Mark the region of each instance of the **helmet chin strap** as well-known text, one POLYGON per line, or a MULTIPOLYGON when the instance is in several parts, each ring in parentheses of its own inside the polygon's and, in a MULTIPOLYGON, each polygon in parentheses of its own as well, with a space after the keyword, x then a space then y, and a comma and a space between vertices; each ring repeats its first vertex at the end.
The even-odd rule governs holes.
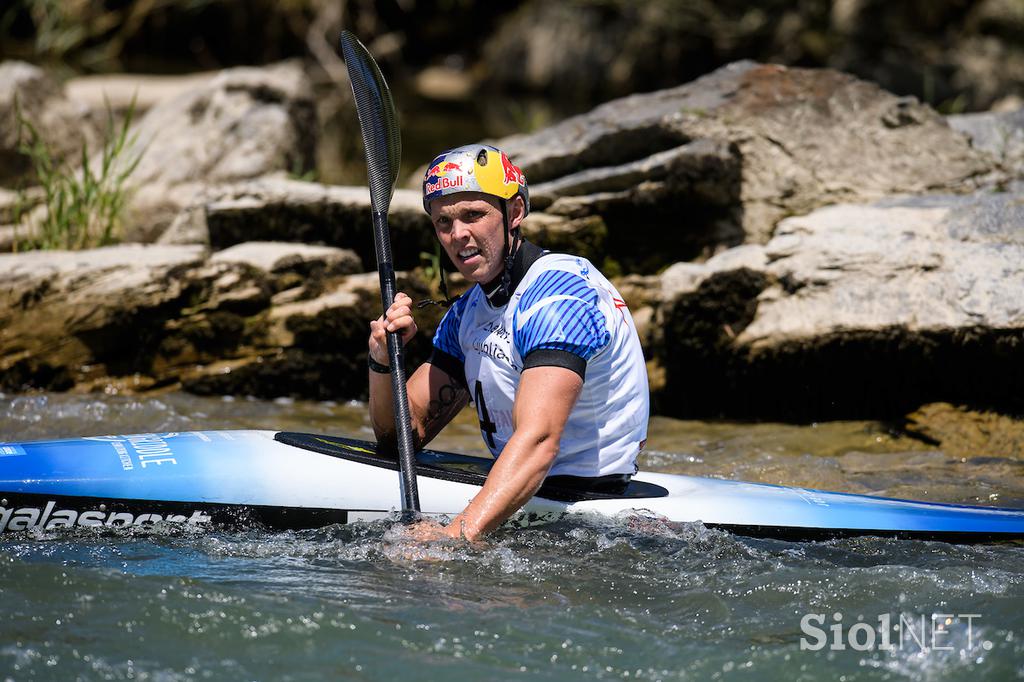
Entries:
POLYGON ((501 289, 505 298, 511 297, 511 274, 514 262, 515 255, 521 240, 519 234, 519 228, 517 227, 513 236, 511 245, 509 241, 510 224, 507 206, 507 200, 501 198, 500 205, 503 218, 504 251, 505 255, 504 260, 504 266, 501 278, 501 289))

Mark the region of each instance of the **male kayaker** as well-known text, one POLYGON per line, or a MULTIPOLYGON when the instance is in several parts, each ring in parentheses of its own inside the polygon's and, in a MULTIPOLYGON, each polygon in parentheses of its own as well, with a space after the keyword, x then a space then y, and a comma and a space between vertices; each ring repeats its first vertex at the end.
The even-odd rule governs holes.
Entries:
MULTIPOLYGON (((519 227, 530 210, 526 176, 499 149, 477 143, 446 151, 432 162, 423 181, 423 201, 441 245, 460 273, 475 285, 453 303, 436 330, 431 357, 408 378, 407 386, 416 448, 426 445, 470 400, 475 404, 484 440, 496 460, 482 489, 447 527, 423 521, 412 530, 421 540, 446 536, 474 540, 492 530, 523 506, 549 476, 563 486, 609 492, 621 492, 637 469, 636 460, 646 438, 649 401, 645 363, 635 326, 622 298, 608 280, 585 258, 547 252, 522 239, 519 227)), ((395 442, 395 431, 385 331, 398 332, 407 344, 417 332, 410 297, 400 292, 384 316, 370 323, 369 354, 370 417, 379 442, 395 442)))

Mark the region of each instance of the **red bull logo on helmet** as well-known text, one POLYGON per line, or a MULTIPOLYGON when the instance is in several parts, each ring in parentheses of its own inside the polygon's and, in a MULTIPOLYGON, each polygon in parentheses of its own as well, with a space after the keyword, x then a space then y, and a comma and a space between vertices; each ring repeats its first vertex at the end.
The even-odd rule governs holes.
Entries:
POLYGON ((514 183, 522 186, 526 186, 526 179, 521 169, 514 165, 505 153, 501 152, 500 158, 504 174, 504 184, 514 183))
POLYGON ((465 185, 465 178, 461 174, 454 177, 449 177, 441 176, 436 182, 427 181, 425 184, 425 193, 428 195, 445 189, 460 188, 465 185))
POLYGON ((452 172, 461 172, 462 168, 460 164, 452 162, 443 162, 431 166, 426 173, 427 178, 444 176, 452 172))

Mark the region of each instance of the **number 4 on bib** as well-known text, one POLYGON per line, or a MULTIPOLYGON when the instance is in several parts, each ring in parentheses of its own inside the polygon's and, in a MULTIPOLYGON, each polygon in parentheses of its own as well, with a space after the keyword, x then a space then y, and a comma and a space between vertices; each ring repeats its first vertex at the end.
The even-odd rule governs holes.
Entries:
POLYGON ((474 401, 477 409, 481 432, 484 434, 489 446, 495 448, 494 434, 497 429, 496 424, 490 420, 485 401, 482 384, 478 379, 475 384, 474 393, 474 401))

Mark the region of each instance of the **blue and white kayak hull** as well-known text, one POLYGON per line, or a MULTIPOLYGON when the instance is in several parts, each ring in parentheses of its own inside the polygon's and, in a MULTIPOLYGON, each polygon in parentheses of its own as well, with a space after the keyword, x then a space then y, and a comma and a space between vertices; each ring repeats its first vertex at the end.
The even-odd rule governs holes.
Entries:
MULTIPOLYGON (((143 525, 158 522, 200 525, 262 523, 277 528, 300 528, 385 517, 401 507, 397 462, 376 453, 374 444, 341 437, 249 430, 142 434, 0 444, 0 532, 17 532, 35 528, 143 525)), ((550 521, 568 513, 620 514, 638 511, 680 523, 697 522, 746 535, 807 539, 851 535, 877 535, 931 538, 962 542, 1024 539, 1024 510, 919 502, 660 473, 639 473, 623 495, 607 495, 545 486, 516 519, 523 524, 550 521)), ((418 456, 418 488, 424 514, 455 515, 480 489, 490 461, 426 450, 418 456)))

